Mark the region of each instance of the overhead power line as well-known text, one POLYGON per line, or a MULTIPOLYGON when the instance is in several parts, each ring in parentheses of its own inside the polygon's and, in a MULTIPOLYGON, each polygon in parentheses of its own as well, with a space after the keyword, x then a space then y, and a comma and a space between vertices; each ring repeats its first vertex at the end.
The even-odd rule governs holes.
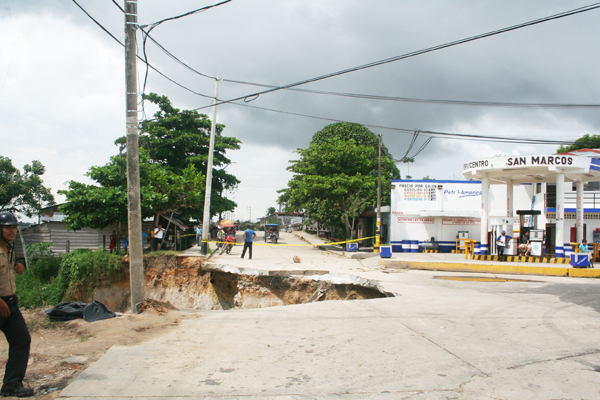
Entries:
POLYGON ((226 0, 219 3, 204 7, 191 11, 185 13, 180 15, 163 19, 154 23, 145 25, 141 25, 140 27, 150 27, 150 31, 151 30, 163 23, 169 21, 179 19, 187 16, 192 15, 203 12, 209 9, 220 6, 227 3, 231 2, 233 0, 226 0))
MULTIPOLYGON (((600 108, 600 104, 588 103, 538 103, 516 102, 478 101, 443 99, 412 98, 408 97, 388 96, 317 90, 291 87, 284 90, 286 90, 317 94, 373 100, 405 102, 454 105, 473 106, 501 107, 510 108, 534 108, 557 109, 595 109, 600 108)), ((142 27, 141 30, 144 35, 144 41, 148 38, 161 50, 176 62, 195 74, 213 80, 217 77, 200 72, 181 60, 173 54, 162 45, 145 30, 142 27)), ((277 88, 281 86, 244 81, 232 79, 222 78, 224 82, 270 88, 277 88)), ((212 97, 198 93, 178 83, 159 72, 164 77, 179 86, 191 92, 206 98, 212 97)), ((115 0, 111 1, 123 12, 123 10, 115 0)), ((224 3, 222 3, 199 10, 207 9, 224 3)), ((150 69, 157 70, 150 65, 150 69)), ((110 32, 104 30, 111 35, 110 32)), ((145 59, 143 61, 148 64, 145 59)), ((86 12, 88 16, 92 17, 86 12)))
MULTIPOLYGON (((516 102, 476 101, 463 100, 441 99, 431 99, 375 95, 351 93, 298 88, 296 87, 285 88, 285 90, 316 94, 354 98, 375 100, 422 103, 441 104, 472 106, 504 107, 511 108, 543 108, 554 109, 567 108, 572 109, 576 108, 589 109, 593 109, 600 108, 600 104, 572 103, 538 103, 516 102)), ((143 29, 140 30, 145 35, 144 40, 149 39, 161 50, 168 56, 176 62, 193 73, 212 80, 216 80, 216 77, 201 72, 195 69, 174 55, 143 29)), ((279 88, 280 86, 223 78, 221 78, 222 81, 231 83, 261 87, 270 88, 279 88)))
MULTIPOLYGON (((442 137, 463 140, 475 140, 514 143, 537 144, 562 145, 569 145, 575 143, 575 140, 561 140, 563 141, 554 140, 496 137, 490 136, 461 134, 420 130, 421 133, 435 137, 442 137)), ((222 101, 216 104, 231 103, 235 105, 248 107, 273 112, 335 122, 352 122, 335 119, 270 109, 246 104, 234 103, 235 101, 243 99, 251 96, 246 96, 236 99, 222 101)), ((184 89, 203 97, 212 99, 212 97, 194 91, 178 83, 161 72, 139 56, 136 57, 143 62, 160 75, 184 89)), ((76 0, 72 0, 86 15, 120 45, 124 47, 124 44, 104 27, 85 10, 76 0)), ((361 124, 368 127, 408 133, 413 133, 413 130, 401 128, 395 128, 369 124, 361 124)), ((600 2, 596 4, 567 12, 570 15, 600 7, 600 2)), ((556 16, 546 17, 546 20, 560 18, 556 16)), ((277 90, 291 87, 285 87, 281 86, 276 88, 277 90)), ((196 108, 197 111, 211 106, 196 108)), ((122 9, 114 0, 112 0, 115 5, 122 9)), ((566 16, 562 13, 556 15, 566 16)))
MULTIPOLYGON (((429 137, 436 137, 461 140, 471 140, 497 142, 528 144, 559 145, 569 145, 575 143, 575 139, 552 140, 532 138, 519 138, 501 137, 485 135, 467 134, 452 133, 419 129, 418 132, 423 135, 429 137)), ((230 104, 266 111, 326 121, 333 122, 345 122, 352 123, 375 129, 381 129, 410 134, 414 134, 415 129, 398 128, 372 124, 361 123, 352 121, 316 116, 292 112, 277 110, 247 104, 235 103, 230 104)), ((418 152, 423 151, 420 148, 418 152)))
POLYGON ((147 56, 146 49, 146 41, 149 36, 150 32, 164 22, 173 20, 185 17, 191 15, 203 12, 209 9, 220 6, 227 3, 231 2, 233 0, 226 0, 221 2, 185 13, 177 16, 164 19, 148 25, 139 25, 140 30, 145 34, 143 38, 143 43, 142 50, 143 48, 144 61, 146 65, 146 69, 145 73, 143 86, 142 93, 145 93, 145 91, 149 69, 147 56), (142 29, 148 27, 147 32, 142 29))
MULTIPOLYGON (((178 86, 194 94, 206 98, 211 99, 214 97, 207 95, 203 94, 195 91, 179 83, 166 75, 146 61, 137 54, 137 59, 143 62, 151 69, 166 79, 178 86)), ((117 38, 109 31, 98 21, 87 12, 76 0, 72 0, 90 19, 104 31, 114 40, 123 47, 125 47, 124 43, 117 38)), ((123 12, 123 9, 113 0, 113 4, 114 2, 123 12)))
MULTIPOLYGON (((595 109, 600 108, 600 104, 586 103, 538 103, 516 102, 478 101, 443 99, 434 99, 388 96, 319 90, 292 87, 284 89, 290 91, 353 98, 373 100, 404 102, 434 104, 456 105, 469 106, 484 106, 491 107, 549 109, 595 109)), ((216 80, 216 77, 203 73, 195 69, 174 55, 143 29, 141 29, 144 35, 169 57, 179 64, 193 73, 212 80, 216 80)), ((220 78, 224 82, 268 88, 276 88, 281 86, 279 86, 224 78, 220 78)))
MULTIPOLYGON (((594 4, 564 12, 527 22, 496 30, 447 43, 412 52, 346 69, 304 80, 282 86, 276 87, 228 100, 223 101, 213 105, 218 105, 240 100, 254 99, 261 95, 310 83, 357 71, 382 65, 413 57, 435 51, 466 43, 534 25, 600 8, 600 3, 594 3, 594 4)), ((206 108, 211 106, 201 107, 206 108)))

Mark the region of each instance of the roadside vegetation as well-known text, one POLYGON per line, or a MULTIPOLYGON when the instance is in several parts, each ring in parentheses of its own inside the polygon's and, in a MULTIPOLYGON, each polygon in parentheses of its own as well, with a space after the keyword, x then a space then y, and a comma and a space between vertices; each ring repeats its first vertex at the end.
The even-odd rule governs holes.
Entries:
POLYGON ((16 282, 20 305, 25 308, 41 307, 47 305, 54 305, 71 299, 80 291, 90 291, 107 281, 121 278, 127 270, 126 266, 121 262, 121 256, 101 250, 94 251, 81 249, 62 255, 56 255, 49 248, 52 243, 38 243, 27 246, 29 265, 22 275, 18 276, 16 282))

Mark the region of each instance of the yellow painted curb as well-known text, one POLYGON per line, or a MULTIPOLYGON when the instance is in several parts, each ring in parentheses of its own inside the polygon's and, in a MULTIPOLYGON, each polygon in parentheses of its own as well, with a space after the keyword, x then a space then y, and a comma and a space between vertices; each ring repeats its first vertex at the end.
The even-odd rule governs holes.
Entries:
POLYGON ((574 268, 569 270, 569 276, 573 277, 577 277, 594 278, 600 277, 600 269, 590 268, 589 270, 588 268, 582 269, 578 268, 574 268))
POLYGON ((571 271, 581 272, 590 272, 587 277, 600 276, 600 268, 597 275, 592 275, 591 270, 577 270, 570 268, 548 267, 505 265, 492 265, 461 263, 437 262, 396 261, 390 260, 386 260, 383 267, 390 268, 401 268, 421 270, 447 271, 462 272, 472 272, 502 274, 533 275, 556 276, 580 276, 578 275, 573 275, 571 271))

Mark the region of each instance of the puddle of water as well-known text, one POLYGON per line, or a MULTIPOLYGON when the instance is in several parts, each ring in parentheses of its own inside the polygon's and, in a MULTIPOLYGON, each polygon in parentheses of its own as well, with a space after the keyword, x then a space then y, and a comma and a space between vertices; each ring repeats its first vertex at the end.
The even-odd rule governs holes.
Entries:
POLYGON ((465 281, 488 282, 535 282, 535 281, 520 279, 501 278, 485 277, 480 277, 458 276, 433 276, 434 279, 450 280, 457 281, 465 281))

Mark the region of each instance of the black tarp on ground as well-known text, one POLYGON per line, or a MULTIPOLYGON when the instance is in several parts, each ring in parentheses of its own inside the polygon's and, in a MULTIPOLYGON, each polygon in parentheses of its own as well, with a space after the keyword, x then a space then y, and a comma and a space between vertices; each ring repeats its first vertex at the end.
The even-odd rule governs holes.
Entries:
POLYGON ((51 321, 66 321, 81 318, 85 319, 87 322, 91 322, 114 317, 117 315, 101 303, 95 300, 89 304, 81 302, 66 302, 60 303, 48 310, 46 312, 51 321))
POLYGON ((85 321, 90 322, 112 318, 116 316, 116 315, 113 311, 109 309, 103 304, 98 301, 94 300, 94 301, 86 306, 83 311, 83 317, 85 321))

